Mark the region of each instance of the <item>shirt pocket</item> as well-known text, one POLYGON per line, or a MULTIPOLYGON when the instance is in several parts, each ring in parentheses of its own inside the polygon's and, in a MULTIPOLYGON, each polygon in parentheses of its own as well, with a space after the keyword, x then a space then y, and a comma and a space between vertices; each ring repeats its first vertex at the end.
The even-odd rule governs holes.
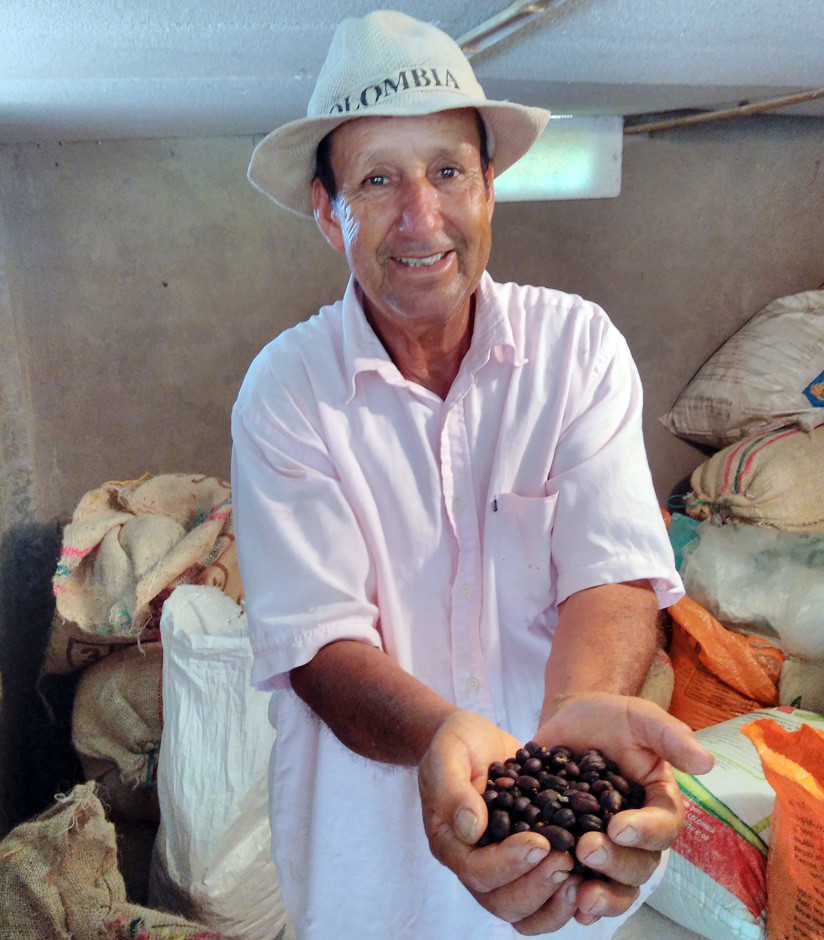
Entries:
POLYGON ((551 568, 550 540, 558 496, 554 494, 538 497, 528 497, 506 492, 497 496, 492 505, 490 529, 491 540, 490 544, 499 621, 500 625, 530 624, 553 603, 554 589, 551 568))

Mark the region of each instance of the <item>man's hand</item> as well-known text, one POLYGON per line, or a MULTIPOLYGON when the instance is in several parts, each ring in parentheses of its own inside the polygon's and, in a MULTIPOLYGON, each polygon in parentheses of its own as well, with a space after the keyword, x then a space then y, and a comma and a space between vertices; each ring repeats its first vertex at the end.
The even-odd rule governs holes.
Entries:
POLYGON ((688 727, 652 703, 633 697, 594 693, 569 700, 547 718, 534 738, 547 746, 563 744, 575 749, 598 748, 619 764, 624 775, 646 787, 646 804, 642 809, 619 812, 610 822, 607 833, 586 833, 576 847, 576 855, 581 862, 610 880, 586 880, 577 890, 577 920, 587 925, 601 916, 615 916, 627 910, 637 896, 639 886, 650 878, 658 864, 662 852, 672 844, 684 822, 684 800, 671 770, 670 764, 690 774, 707 773, 713 766, 713 757, 698 741, 688 727))
POLYGON ((489 763, 513 756, 522 743, 478 715, 457 711, 445 720, 420 764, 419 779, 425 828, 433 855, 454 872, 481 905, 495 915, 511 923, 520 932, 529 935, 554 931, 564 925, 576 912, 576 887, 581 877, 569 875, 574 860, 569 853, 552 851, 545 837, 529 832, 512 835, 499 844, 478 848, 476 844, 487 826, 487 810, 481 795, 486 785, 489 763))

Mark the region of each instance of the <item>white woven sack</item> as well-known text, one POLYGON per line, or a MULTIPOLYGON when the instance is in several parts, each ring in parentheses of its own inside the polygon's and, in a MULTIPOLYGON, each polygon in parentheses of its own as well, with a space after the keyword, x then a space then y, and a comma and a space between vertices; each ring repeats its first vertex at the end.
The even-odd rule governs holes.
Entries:
POLYGON ((675 435, 703 445, 722 448, 744 438, 789 425, 810 429, 824 423, 824 290, 814 290, 788 296, 771 302, 748 321, 713 354, 681 393, 672 409, 659 420, 675 435))
POLYGON ((245 613, 218 588, 182 584, 165 600, 162 617, 164 721, 157 780, 161 819, 152 859, 149 896, 151 905, 195 918, 234 940, 286 940, 293 936, 284 911, 271 852, 268 807, 268 761, 276 733, 268 720, 269 695, 250 687, 252 654, 245 613))

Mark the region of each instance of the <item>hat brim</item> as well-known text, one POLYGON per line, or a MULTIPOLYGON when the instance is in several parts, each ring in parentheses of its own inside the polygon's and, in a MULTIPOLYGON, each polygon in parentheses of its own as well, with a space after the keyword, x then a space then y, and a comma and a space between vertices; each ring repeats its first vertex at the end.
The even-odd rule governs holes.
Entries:
MULTIPOLYGON (((311 190, 318 144, 330 132, 347 121, 366 116, 418 116, 423 113, 420 108, 396 106, 371 110, 365 113, 357 112, 299 119, 279 127, 261 140, 254 150, 248 171, 250 182, 279 205, 301 215, 311 217, 313 213, 311 190)), ((445 95, 441 107, 430 92, 426 114, 474 107, 480 112, 490 133, 493 144, 492 159, 496 174, 500 174, 524 155, 540 136, 550 116, 547 110, 509 102, 467 98, 456 104, 454 94, 445 95)))

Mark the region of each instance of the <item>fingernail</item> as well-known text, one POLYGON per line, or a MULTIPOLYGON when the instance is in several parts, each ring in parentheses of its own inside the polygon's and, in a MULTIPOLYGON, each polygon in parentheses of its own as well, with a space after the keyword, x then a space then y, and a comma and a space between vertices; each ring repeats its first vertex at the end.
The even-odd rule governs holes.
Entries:
POLYGON ((582 859, 583 862, 590 865, 597 866, 603 864, 607 859, 607 853, 603 847, 599 847, 582 859))
POLYGON ((599 915, 606 907, 606 899, 602 896, 598 896, 593 904, 588 909, 583 909, 583 913, 593 917, 599 915))
POLYGON ((565 871, 555 871, 551 877, 551 879, 554 883, 558 884, 562 883, 567 880, 569 876, 569 872, 565 871))
POLYGON ((536 865, 545 858, 549 854, 548 850, 537 847, 533 847, 528 853, 525 860, 531 865, 536 865))
POLYGON ((638 831, 633 826, 627 826, 613 837, 614 841, 622 845, 631 845, 638 839, 638 831))
POLYGON ((455 818, 455 827, 461 839, 468 843, 475 843, 478 823, 474 813, 466 807, 461 807, 457 812, 455 818))
POLYGON ((570 905, 574 905, 577 901, 578 883, 570 885, 565 889, 564 894, 565 901, 570 905))

